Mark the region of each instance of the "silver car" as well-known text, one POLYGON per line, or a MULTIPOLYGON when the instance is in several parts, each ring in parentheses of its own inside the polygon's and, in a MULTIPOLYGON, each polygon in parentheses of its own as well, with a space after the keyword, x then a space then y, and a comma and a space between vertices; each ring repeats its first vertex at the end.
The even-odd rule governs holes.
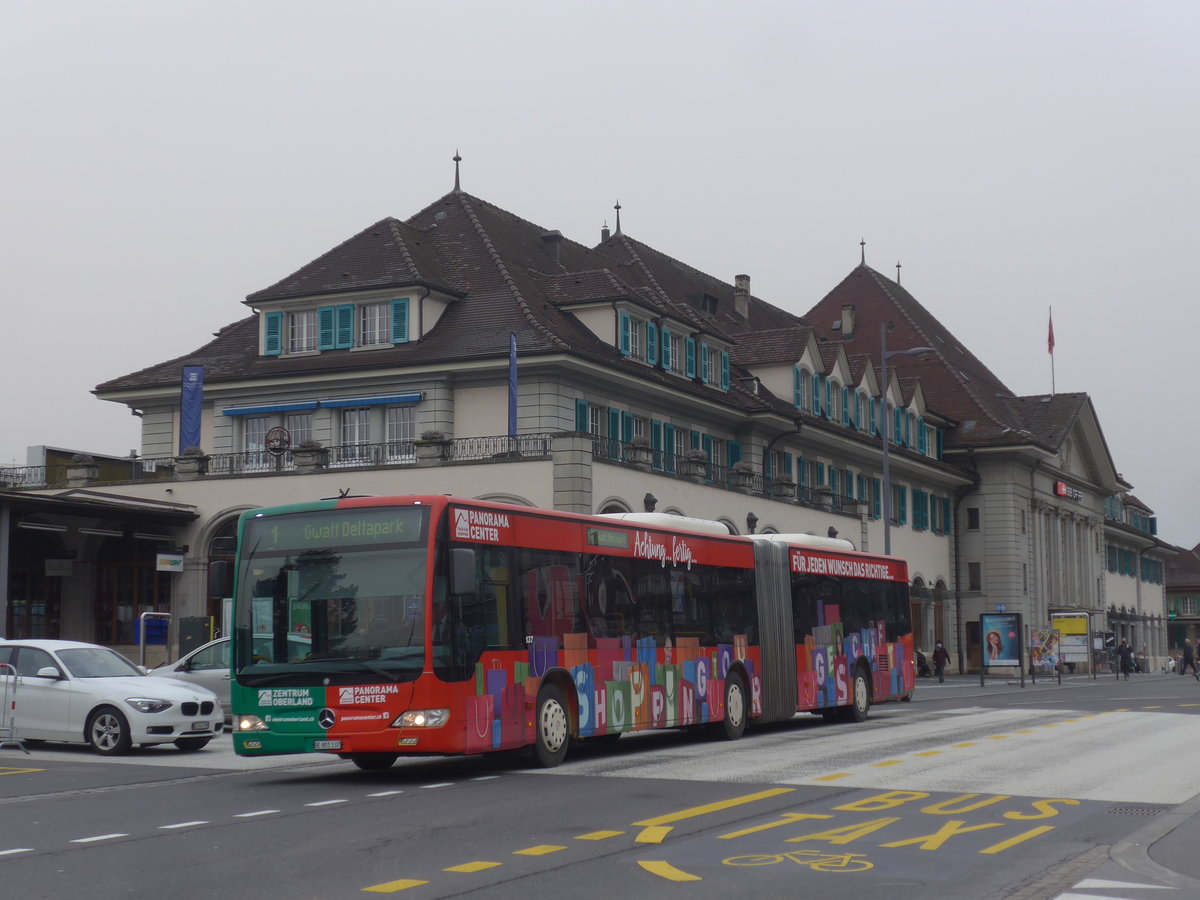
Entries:
MULTIPOLYGON (((165 663, 152 670, 153 675, 175 678, 205 687, 217 695, 225 712, 226 721, 232 721, 230 681, 231 676, 230 637, 222 637, 200 646, 173 663, 165 663)), ((311 639, 301 635, 288 635, 289 661, 302 660, 311 653, 311 639)), ((272 654, 272 638, 268 635, 254 637, 255 657, 270 658, 272 654)))

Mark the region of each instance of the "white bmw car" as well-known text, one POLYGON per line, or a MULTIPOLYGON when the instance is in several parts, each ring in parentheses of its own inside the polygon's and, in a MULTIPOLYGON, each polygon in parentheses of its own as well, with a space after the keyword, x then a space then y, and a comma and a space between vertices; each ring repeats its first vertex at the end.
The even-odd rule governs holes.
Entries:
POLYGON ((200 750, 224 729, 224 712, 217 696, 205 688, 172 679, 149 676, 115 651, 95 644, 58 640, 0 640, 0 662, 12 668, 0 666, 0 695, 7 696, 8 706, 0 716, 0 728, 14 725, 17 739, 88 743, 97 754, 114 755, 127 753, 133 745, 172 743, 182 751, 200 750))

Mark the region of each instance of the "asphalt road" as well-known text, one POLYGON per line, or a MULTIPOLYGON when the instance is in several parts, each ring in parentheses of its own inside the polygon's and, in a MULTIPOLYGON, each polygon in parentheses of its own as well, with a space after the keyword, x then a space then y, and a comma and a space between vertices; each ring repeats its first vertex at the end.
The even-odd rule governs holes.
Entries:
MULTIPOLYGON (((0 749, 0 885, 12 897, 359 897, 390 893, 408 898, 644 895, 706 897, 752 894, 757 897, 1021 898, 1162 897, 1170 879, 1151 864, 1140 871, 1112 860, 1111 848, 1149 858, 1132 840, 1200 798, 1200 771, 1162 763, 1161 748, 1194 746, 1200 735, 1200 685, 1188 677, 1147 675, 1128 682, 1079 680, 1027 686, 956 678, 941 686, 922 678, 916 702, 877 707, 863 725, 831 725, 809 716, 755 731, 733 744, 679 732, 623 737, 616 745, 579 747, 558 770, 527 769, 519 756, 406 760, 386 772, 362 773, 347 763, 322 757, 236 758, 225 738, 192 755, 158 747, 123 759, 101 759, 82 749, 40 745, 29 755, 0 749)), ((1186 872, 1192 853, 1179 841, 1177 868, 1186 872)), ((1171 833, 1159 841, 1169 858, 1171 833)))

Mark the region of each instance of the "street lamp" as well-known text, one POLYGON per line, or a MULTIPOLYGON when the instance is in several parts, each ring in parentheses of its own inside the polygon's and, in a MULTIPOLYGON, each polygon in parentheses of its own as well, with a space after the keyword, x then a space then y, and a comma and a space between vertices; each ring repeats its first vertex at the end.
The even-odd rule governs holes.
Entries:
POLYGON ((883 500, 882 504, 884 547, 884 555, 891 555, 891 542, 890 531, 891 509, 889 446, 889 423, 887 398, 888 390, 887 365, 889 358, 901 356, 917 356, 933 352, 932 348, 923 346, 893 351, 887 350, 887 337, 891 322, 881 322, 881 390, 882 400, 881 404, 882 466, 882 486, 883 500))

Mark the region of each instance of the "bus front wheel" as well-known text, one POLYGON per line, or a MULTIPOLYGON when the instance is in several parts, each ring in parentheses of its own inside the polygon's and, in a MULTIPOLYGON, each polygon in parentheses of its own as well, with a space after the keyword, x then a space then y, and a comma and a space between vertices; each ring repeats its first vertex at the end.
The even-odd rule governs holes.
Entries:
POLYGON ((391 767, 398 758, 398 754, 382 753, 358 753, 349 755, 350 761, 358 768, 365 771, 374 771, 385 770, 391 767))
POLYGON ((569 742, 569 715, 567 705, 561 689, 553 684, 544 684, 539 692, 537 701, 535 725, 536 733, 533 751, 534 759, 540 766, 548 768, 558 766, 565 757, 569 742))
POLYGON ((852 684, 852 690, 851 705, 840 710, 841 720, 847 722, 862 722, 867 719, 870 705, 870 688, 866 669, 861 666, 856 668, 852 684))

